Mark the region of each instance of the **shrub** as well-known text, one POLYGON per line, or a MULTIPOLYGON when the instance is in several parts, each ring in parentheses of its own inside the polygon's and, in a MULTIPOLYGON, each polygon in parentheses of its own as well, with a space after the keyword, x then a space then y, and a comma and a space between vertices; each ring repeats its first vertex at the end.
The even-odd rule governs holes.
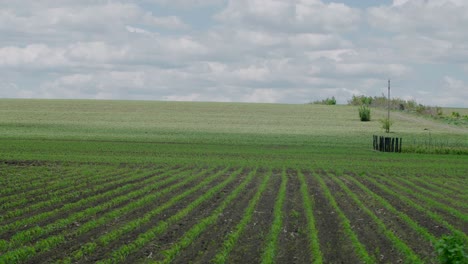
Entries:
POLYGON ((358 110, 359 112, 359 116, 361 121, 370 121, 371 117, 371 113, 370 108, 366 105, 361 105, 358 110))
POLYGON ((468 264, 468 253, 464 243, 463 239, 457 236, 451 235, 450 236, 446 235, 441 238, 435 245, 436 252, 438 256, 440 263, 447 264, 468 264))
POLYGON ((373 98, 369 96, 365 96, 363 95, 359 96, 353 95, 352 99, 348 101, 349 106, 350 105, 354 105, 358 106, 362 105, 366 105, 370 106, 372 104, 373 100, 373 98))
POLYGON ((326 99, 313 102, 315 104, 331 105, 336 105, 336 100, 334 96, 331 98, 326 98, 326 99))
POLYGON ((452 118, 456 118, 457 119, 461 117, 460 113, 458 112, 452 112, 452 118))

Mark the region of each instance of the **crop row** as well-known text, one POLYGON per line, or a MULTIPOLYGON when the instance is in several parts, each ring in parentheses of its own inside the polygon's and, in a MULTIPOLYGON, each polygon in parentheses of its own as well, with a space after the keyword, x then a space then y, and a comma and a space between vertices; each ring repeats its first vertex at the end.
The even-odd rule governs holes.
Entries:
MULTIPOLYGON (((61 180, 68 178, 72 179, 77 177, 78 173, 70 170, 63 170, 51 171, 46 169, 40 170, 36 169, 30 170, 26 170, 23 168, 19 169, 15 167, 16 170, 6 171, 5 175, 2 175, 3 184, 4 188, 0 190, 0 196, 2 200, 6 198, 14 198, 19 193, 27 193, 28 191, 41 190, 37 187, 41 187, 48 186, 52 184, 60 183, 61 180)), ((84 171, 84 168, 79 169, 84 171)), ((96 171, 97 167, 93 169, 96 171)))
MULTIPOLYGON (((280 236, 292 236, 285 242, 297 240, 295 233, 288 233, 285 225, 295 217, 302 217, 304 221, 298 232, 304 232, 309 262, 314 264, 334 262, 330 247, 325 243, 327 234, 343 234, 342 241, 350 248, 349 259, 357 259, 365 263, 390 262, 400 261, 414 263, 433 262, 433 246, 441 235, 452 233, 462 237, 467 243, 465 204, 455 199, 459 194, 455 188, 445 192, 439 182, 425 182, 419 177, 408 175, 364 174, 285 168, 280 170, 224 167, 160 167, 130 171, 126 169, 112 171, 115 178, 99 169, 99 174, 84 174, 81 179, 96 185, 88 190, 86 185, 77 184, 75 189, 55 189, 50 196, 44 195, 42 200, 17 209, 31 208, 14 217, 27 216, 10 222, 0 227, 0 234, 6 239, 0 240, 0 263, 44 262, 71 263, 79 262, 118 263, 143 261, 145 251, 152 252, 145 262, 160 263, 185 262, 184 253, 202 238, 213 237, 216 246, 209 259, 213 263, 229 263, 233 254, 238 254, 237 247, 255 247, 259 250, 248 251, 257 256, 251 258, 263 263, 276 263, 284 245, 280 243, 280 236), (240 245, 240 241, 249 241, 254 225, 262 223, 261 243, 240 245), (241 208, 235 221, 223 223, 221 217, 233 208, 241 208), (218 224, 223 225, 229 232, 206 237, 218 224), (267 222, 253 222, 266 210, 271 212, 267 222), (293 202, 300 203, 294 208, 300 211, 293 214, 285 209, 293 202), (297 186, 298 194, 293 197, 288 186, 297 186), (84 196, 77 201, 72 198, 79 192, 84 196), (272 199, 262 199, 267 192, 273 194, 272 199), (315 200, 320 198, 322 202, 319 211, 315 200), (245 202, 245 207, 235 207, 241 200, 245 202), (63 194, 62 200, 54 200, 57 194, 63 194), (318 225, 328 221, 332 226, 318 225), (40 212, 49 207, 54 209, 40 212), (55 208, 56 203, 64 205, 55 208), (330 228, 325 231, 318 228, 330 228)), ((10 211, 5 211, 1 219, 9 219, 10 211)))
POLYGON ((119 173, 102 172, 98 174, 81 177, 78 183, 74 178, 61 180, 59 184, 46 186, 47 192, 44 193, 44 190, 35 190, 34 193, 39 193, 35 198, 33 193, 20 193, 15 196, 10 198, 9 202, 5 202, 3 206, 5 210, 12 208, 12 210, 5 212, 0 221, 8 218, 17 217, 29 212, 51 206, 61 204, 62 202, 80 198, 107 188, 111 188, 115 185, 121 184, 128 181, 129 172, 125 171, 119 171, 119 173), (22 196, 18 200, 16 196, 22 196), (25 207, 21 208, 22 205, 26 205, 25 207))
MULTIPOLYGON (((37 238, 62 229, 77 221, 82 221, 108 208, 111 208, 132 199, 142 195, 158 187, 161 183, 157 182, 152 185, 146 185, 152 181, 156 181, 176 171, 170 171, 151 177, 140 183, 128 184, 100 194, 83 199, 75 203, 65 204, 60 210, 68 213, 75 208, 82 207, 85 209, 69 214, 67 218, 60 218, 53 222, 42 227, 37 226, 21 231, 15 233, 7 243, 3 242, 4 248, 0 248, 0 252, 9 249, 8 254, 16 255, 14 249, 37 238), (100 198, 109 198, 113 198, 97 205, 93 206, 85 206, 88 204, 98 200, 103 200, 100 198), (135 187, 144 187, 128 193, 125 192, 135 187)), ((8 228, 13 228, 26 225, 30 223, 35 223, 39 217, 38 216, 58 214, 59 208, 50 212, 39 214, 34 217, 23 219, 4 226, 2 230, 8 231, 8 228)), ((41 245, 52 239, 47 238, 34 244, 41 245)), ((141 174, 136 174, 135 177, 141 177, 141 174)), ((23 247, 21 250, 25 251, 27 249, 23 247)), ((133 179, 130 176, 127 180, 133 179)))

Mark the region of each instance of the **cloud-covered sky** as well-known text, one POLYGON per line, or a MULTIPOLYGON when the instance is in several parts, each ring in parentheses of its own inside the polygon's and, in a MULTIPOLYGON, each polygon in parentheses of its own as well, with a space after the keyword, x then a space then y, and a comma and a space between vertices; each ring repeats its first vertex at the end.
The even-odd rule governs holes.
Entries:
POLYGON ((387 90, 387 79, 392 79, 392 96, 413 100, 430 105, 468 107, 468 0, 389 0, 383 1, 361 0, 145 0, 60 0, 0 0, 0 98, 73 98, 260 102, 303 103, 334 96, 343 104, 354 94, 380 95, 387 90))

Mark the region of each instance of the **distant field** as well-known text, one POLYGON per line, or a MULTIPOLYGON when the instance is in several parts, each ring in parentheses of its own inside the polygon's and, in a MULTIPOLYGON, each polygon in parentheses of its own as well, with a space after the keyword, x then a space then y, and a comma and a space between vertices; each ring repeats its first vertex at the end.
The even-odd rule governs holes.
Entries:
MULTIPOLYGON (((356 107, 346 106, 126 101, 56 100, 0 100, 0 231, 0 263, 329 263, 437 263, 433 245, 443 234, 456 234, 468 243, 468 156, 451 154, 381 153, 372 151, 372 134, 384 135, 378 120, 386 115, 385 111, 374 109, 372 122, 359 122, 356 107)), ((454 153, 468 153, 468 129, 394 111, 392 134, 403 138, 403 147, 425 150, 432 148, 455 149, 454 153)))

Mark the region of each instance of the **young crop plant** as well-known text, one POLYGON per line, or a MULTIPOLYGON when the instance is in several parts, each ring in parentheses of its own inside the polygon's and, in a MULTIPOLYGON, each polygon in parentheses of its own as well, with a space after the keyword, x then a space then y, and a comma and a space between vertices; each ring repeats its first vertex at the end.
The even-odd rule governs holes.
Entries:
MULTIPOLYGON (((437 222, 449 230, 453 233, 462 237, 468 242, 468 236, 450 224, 445 220, 438 214, 429 210, 420 205, 416 203, 412 200, 394 191, 388 187, 374 179, 365 175, 360 175, 364 178, 385 192, 397 198, 413 208, 437 222)), ((430 238, 430 242, 435 242, 435 238, 430 238)))
POLYGON ((437 208, 441 210, 445 211, 454 216, 462 220, 467 223, 468 223, 468 215, 461 212, 451 207, 446 204, 436 201, 415 191, 400 184, 394 182, 394 180, 391 180, 384 177, 378 177, 383 180, 395 188, 405 193, 413 196, 421 201, 424 201, 427 206, 428 207, 432 209, 433 208, 437 208))
MULTIPOLYGON (((16 233, 10 240, 8 244, 9 253, 14 254, 17 252, 21 252, 28 249, 21 248, 14 249, 21 245, 34 239, 64 227, 71 223, 83 218, 88 215, 93 215, 97 212, 128 200, 147 191, 153 187, 151 185, 144 188, 122 196, 117 197, 105 203, 71 215, 65 219, 61 219, 42 228, 41 227, 37 227, 16 233)), ((49 250, 51 245, 56 246, 65 241, 64 238, 67 232, 65 231, 61 234, 48 237, 38 241, 28 248, 32 249, 36 252, 40 251, 43 252, 49 250)), ((161 178, 163 175, 153 175, 153 177, 146 180, 161 178)), ((35 255, 31 255, 32 258, 35 255)))
POLYGON ((284 202, 286 195, 287 177, 285 168, 283 168, 281 175, 281 183, 276 201, 275 202, 273 213, 273 221, 270 232, 267 237, 266 244, 262 256, 262 261, 261 259, 262 264, 267 264, 274 263, 275 261, 277 251, 278 241, 279 235, 283 227, 283 212, 282 214, 284 202))
POLYGON ((305 214, 307 219, 308 227, 307 226, 309 241, 309 246, 310 250, 313 260, 312 264, 319 264, 323 262, 323 258, 322 253, 319 246, 320 245, 318 236, 318 232, 316 228, 315 219, 313 214, 314 206, 315 208, 313 197, 312 200, 307 188, 307 184, 304 176, 302 172, 298 169, 297 173, 300 184, 300 190, 302 198, 305 214))
MULTIPOLYGON (((52 217, 62 212, 67 212, 93 202, 103 199, 111 197, 124 192, 147 182, 151 181, 151 177, 150 178, 141 183, 126 184, 118 188, 113 189, 106 192, 87 197, 79 200, 75 202, 66 204, 60 208, 57 208, 51 211, 40 213, 28 218, 24 218, 8 224, 0 226, 0 235, 8 231, 14 231, 22 226, 35 223, 42 220, 52 217)), ((126 183, 131 181, 142 177, 142 173, 141 175, 136 173, 126 178, 119 180, 120 183, 126 183)), ((95 188, 99 189, 102 187, 97 187, 95 188)), ((22 211, 21 209, 17 211, 22 211)))
MULTIPOLYGON (((430 233, 427 229, 421 226, 417 223, 405 213, 398 210, 394 207, 385 199, 373 192, 368 188, 360 182, 353 177, 345 176, 346 179, 352 182, 362 190, 369 195, 378 202, 385 208, 396 215, 405 222, 405 223, 428 241, 432 243, 436 241, 436 237, 430 233)), ((386 186, 381 186, 387 188, 383 191, 389 190, 386 186)), ((365 175, 360 175, 364 178, 367 179, 365 175)), ((374 183, 371 179, 370 182, 374 183)))
MULTIPOLYGON (((61 189, 54 192, 47 192, 40 196, 35 196, 34 201, 39 200, 42 196, 48 198, 48 199, 34 203, 32 203, 25 207, 19 209, 19 205, 31 202, 31 198, 27 199, 26 197, 20 200, 13 200, 12 203, 8 203, 5 209, 15 206, 14 210, 9 211, 0 217, 0 220, 7 219, 20 216, 26 213, 52 206, 77 197, 84 197, 88 194, 90 194, 113 185, 115 182, 119 183, 119 180, 113 181, 112 180, 116 175, 111 175, 107 177, 97 177, 95 176, 89 179, 87 178, 80 178, 80 184, 74 184, 75 178, 68 181, 60 181, 65 186, 70 186, 70 187, 61 189), (93 188, 83 188, 89 185, 96 186, 93 188)), ((48 185, 47 190, 51 190, 53 188, 48 185)), ((123 176, 128 176, 124 174, 123 176)))
MULTIPOLYGON (((40 228, 41 232, 38 232, 34 229, 17 232, 11 239, 9 248, 11 249, 24 243, 26 238, 31 240, 38 237, 65 227, 75 221, 84 219, 88 216, 96 214, 96 213, 105 209, 110 208, 129 199, 132 193, 128 194, 124 194, 116 197, 111 200, 97 206, 86 208, 85 210, 73 213, 64 219, 59 219, 54 222, 49 224, 43 228, 40 228)), ((121 187, 96 196, 89 197, 72 204, 66 204, 61 208, 50 212, 57 214, 61 211, 68 211, 72 208, 76 208, 97 200, 102 197, 110 197, 118 195, 125 191, 149 182, 160 177, 160 174, 147 179, 141 183, 128 184, 121 187)), ((133 194, 137 195, 142 193, 141 189, 138 191, 134 191, 133 194)), ((31 218, 29 218, 19 222, 21 223, 28 221, 31 222, 31 218)), ((15 226, 17 226, 18 222, 14 222, 15 226)), ((137 178, 142 176, 137 174, 137 178)))
POLYGON ((364 204, 353 191, 350 190, 341 180, 336 177, 331 177, 333 181, 337 183, 354 202, 374 221, 377 225, 380 230, 393 244, 398 251, 405 255, 408 263, 423 263, 419 256, 404 242, 394 234, 392 230, 387 229, 385 223, 376 216, 374 212, 373 212, 366 206, 364 204))
POLYGON ((228 257, 230 253, 235 246, 241 234, 242 234, 246 227, 250 222, 253 216, 254 210, 267 186, 273 172, 270 170, 263 179, 254 197, 250 200, 248 205, 244 212, 244 214, 240 222, 236 226, 234 230, 230 233, 227 236, 223 243, 222 249, 214 258, 211 262, 219 264, 226 263, 228 257))
POLYGON ((174 244, 168 249, 162 252, 165 257, 162 261, 158 261, 157 263, 165 264, 172 263, 172 262, 182 249, 187 247, 203 232, 210 226, 216 223, 220 215, 239 195, 252 180, 256 174, 256 170, 252 170, 243 182, 236 187, 221 203, 212 213, 210 216, 206 217, 199 222, 188 231, 174 244))
MULTIPOLYGON (((149 222, 151 218, 159 214, 164 210, 172 206, 183 198, 205 186, 221 175, 226 172, 229 168, 224 169, 207 177, 201 182, 195 186, 181 194, 173 198, 169 201, 148 212, 142 217, 133 220, 97 238, 95 242, 90 242, 81 247, 80 249, 72 254, 74 256, 74 260, 78 260, 88 254, 93 253, 89 251, 89 247, 96 247, 96 243, 100 246, 105 246, 117 240, 124 234, 132 231, 149 222)), ((121 214, 118 213, 127 213, 140 207, 153 202, 158 198, 162 196, 170 193, 180 187, 202 176, 210 173, 214 169, 212 168, 185 178, 184 180, 161 191, 152 195, 144 197, 143 198, 115 211, 110 212, 90 224, 85 224, 77 230, 77 235, 87 232, 99 226, 121 214)), ((187 171, 188 172, 178 175, 174 175, 178 178, 182 178, 191 172, 187 171)))
POLYGON ((334 197, 324 181, 320 175, 314 173, 313 175, 315 179, 319 182, 319 184, 323 191, 325 196, 331 205, 337 213, 340 220, 345 233, 351 241, 356 253, 361 260, 365 263, 376 263, 376 260, 370 256, 365 247, 359 240, 356 234, 352 229, 352 226, 349 220, 345 215, 336 202, 334 197))
MULTIPOLYGON (((213 197, 217 193, 219 192, 236 178, 244 169, 242 168, 231 173, 229 177, 222 182, 208 190, 194 201, 164 221, 159 221, 157 225, 148 230, 144 233, 140 234, 137 239, 122 246, 112 252, 110 257, 98 262, 101 263, 112 263, 125 260, 129 254, 142 247, 155 238, 167 230, 170 225, 180 220, 191 212, 196 208, 213 197)), ((198 189, 209 183, 205 181, 199 184, 199 185, 175 197, 170 201, 149 213, 150 214, 154 215, 171 206, 196 190, 194 188, 198 189)), ((226 171, 225 170, 215 175, 217 177, 226 171)), ((252 180, 250 178, 245 178, 243 182, 252 180)))
POLYGON ((448 196, 441 193, 435 192, 425 188, 419 186, 413 183, 412 181, 400 177, 395 180, 405 183, 406 185, 410 186, 411 189, 416 190, 426 195, 432 196, 442 202, 452 204, 458 207, 463 208, 468 208, 468 204, 465 202, 454 199, 452 199, 448 198, 448 196))

